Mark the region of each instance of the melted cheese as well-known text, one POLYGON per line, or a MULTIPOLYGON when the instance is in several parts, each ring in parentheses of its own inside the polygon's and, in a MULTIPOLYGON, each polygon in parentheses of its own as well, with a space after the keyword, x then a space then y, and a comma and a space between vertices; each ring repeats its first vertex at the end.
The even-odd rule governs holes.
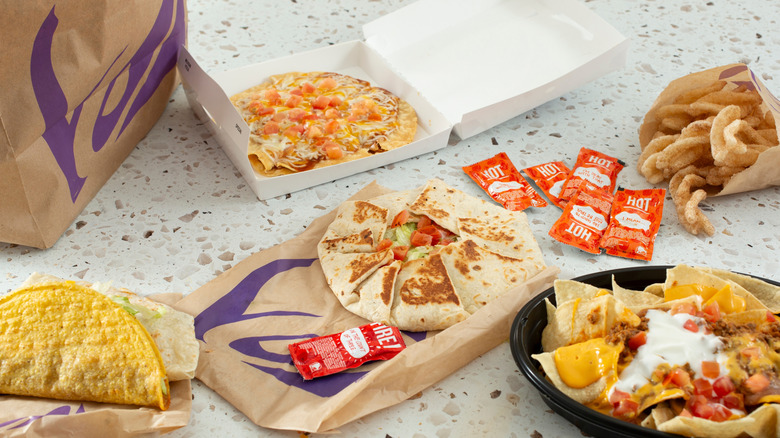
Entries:
POLYGON ((564 383, 573 388, 583 388, 594 383, 603 377, 615 375, 618 359, 623 346, 616 346, 606 343, 603 338, 595 338, 584 342, 556 349, 554 355, 556 367, 564 383))

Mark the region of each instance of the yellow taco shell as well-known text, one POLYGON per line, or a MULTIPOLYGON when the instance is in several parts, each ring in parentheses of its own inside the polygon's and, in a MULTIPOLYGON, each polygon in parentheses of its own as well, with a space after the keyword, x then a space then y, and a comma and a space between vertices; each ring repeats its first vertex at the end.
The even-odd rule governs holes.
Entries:
POLYGON ((89 288, 69 282, 35 285, 21 289, 0 298, 0 393, 36 397, 149 406, 165 410, 170 405, 170 393, 164 364, 153 339, 138 320, 109 298, 89 288))

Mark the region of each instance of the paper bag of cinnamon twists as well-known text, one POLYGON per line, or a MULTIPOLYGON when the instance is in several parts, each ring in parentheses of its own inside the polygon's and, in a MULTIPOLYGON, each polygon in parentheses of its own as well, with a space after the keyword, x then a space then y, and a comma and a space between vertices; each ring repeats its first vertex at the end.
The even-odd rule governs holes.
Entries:
POLYGON ((638 131, 642 150, 638 162, 638 170, 651 183, 669 182, 669 191, 675 203, 681 223, 690 233, 697 234, 702 230, 711 236, 715 230, 698 207, 698 203, 710 196, 719 196, 756 190, 780 184, 780 149, 776 122, 780 116, 780 101, 774 97, 753 71, 743 64, 731 64, 687 75, 671 82, 660 94, 647 113, 638 131))
POLYGON ((160 117, 178 81, 176 62, 178 49, 186 40, 186 9, 184 0, 144 0, 132 3, 116 0, 78 1, 5 2, 0 17, 0 41, 4 42, 0 62, 0 175, 0 241, 41 248, 51 247, 160 117))
MULTIPOLYGON (((318 258, 317 245, 336 215, 334 211, 315 220, 296 238, 254 254, 177 303, 173 307, 195 316, 195 329, 201 348, 196 377, 218 393, 258 425, 269 428, 310 432, 329 431, 368 414, 404 401, 450 374, 507 339, 513 319, 520 307, 532 297, 550 286, 558 272, 558 268, 548 267, 457 324, 438 332, 403 332, 406 348, 390 360, 373 362, 336 374, 305 381, 292 363, 288 345, 316 336, 328 335, 364 325, 368 321, 345 309, 328 286, 318 258)), ((366 199, 391 191, 372 182, 351 199, 366 199)))

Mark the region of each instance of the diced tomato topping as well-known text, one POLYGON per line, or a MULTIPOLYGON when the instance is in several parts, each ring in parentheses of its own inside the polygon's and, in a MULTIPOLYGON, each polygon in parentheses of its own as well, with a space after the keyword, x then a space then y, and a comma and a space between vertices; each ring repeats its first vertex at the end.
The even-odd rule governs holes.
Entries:
POLYGON ((307 115, 306 111, 300 108, 294 108, 288 111, 287 112, 287 116, 289 120, 295 122, 300 121, 307 115))
POLYGON ((440 245, 441 245, 445 246, 451 244, 449 243, 454 243, 455 240, 452 239, 447 237, 443 237, 438 243, 440 245))
POLYGON ((368 115, 368 119, 372 121, 381 121, 382 119, 382 115, 378 113, 372 113, 368 115))
POLYGON ((265 99, 270 103, 268 104, 274 105, 278 103, 281 97, 277 90, 272 88, 265 90, 264 95, 265 99))
POLYGON ((330 97, 323 95, 319 95, 312 103, 312 107, 316 109, 322 110, 328 107, 330 101, 330 97))
POLYGON ((639 405, 635 401, 628 399, 624 399, 626 400, 621 400, 613 410, 613 415, 617 417, 631 418, 637 415, 639 405))
POLYGON ((288 116, 286 112, 277 112, 271 119, 277 122, 281 122, 288 118, 286 117, 288 116))
POLYGON ((321 127, 316 125, 314 125, 309 127, 306 131, 306 137, 310 139, 311 139, 323 136, 323 131, 321 127))
POLYGON ((743 412, 745 408, 744 403, 744 398, 743 394, 736 392, 732 392, 722 397, 722 401, 723 405, 730 409, 735 410, 743 410, 743 412))
POLYGON ((766 313, 766 321, 772 323, 777 321, 777 318, 771 311, 767 310, 766 313))
POLYGON ((419 220, 418 223, 418 229, 423 228, 427 226, 432 224, 433 222, 428 216, 424 215, 422 215, 419 220))
POLYGON ((288 92, 292 95, 299 96, 302 96, 303 92, 303 91, 300 87, 291 90, 288 92))
POLYGON ((395 260, 404 260, 409 249, 409 247, 407 246, 397 246, 392 248, 395 260))
POLYGON ((340 146, 336 143, 331 141, 326 141, 322 147, 326 154, 329 159, 338 159, 343 157, 344 153, 340 146))
POLYGON ((714 301, 706 306, 702 310, 702 314, 705 319, 710 322, 715 322, 719 321, 721 317, 721 313, 720 311, 718 302, 714 301))
POLYGON ((762 391, 768 387, 770 382, 768 378, 764 374, 758 373, 751 376, 747 379, 743 383, 746 388, 753 393, 758 393, 762 391))
POLYGON ((408 210, 401 210, 394 218, 391 224, 391 227, 396 227, 404 224, 407 223, 410 217, 410 214, 408 210))
POLYGON ((392 245, 392 240, 388 239, 382 239, 377 245, 376 251, 378 252, 381 251, 385 250, 391 247, 392 245))
POLYGON ((288 137, 293 138, 297 137, 303 133, 305 129, 304 125, 300 124, 295 124, 297 125, 292 125, 285 129, 284 134, 284 135, 288 137))
POLYGON ((256 114, 260 116, 264 116, 268 115, 273 114, 275 113, 275 109, 270 107, 262 107, 257 109, 256 114))
POLYGON ((680 313, 684 313, 692 315, 696 314, 697 310, 696 306, 692 303, 688 302, 681 303, 676 303, 669 312, 673 315, 680 313))
POLYGON ((266 123, 263 127, 263 133, 268 135, 275 134, 279 133, 280 129, 280 125, 278 123, 271 120, 271 121, 266 122, 266 123))
POLYGON ((329 135, 331 135, 337 132, 339 132, 338 131, 340 127, 340 123, 336 120, 331 120, 325 124, 325 133, 329 135))
POLYGON ((633 335, 628 341, 628 347, 632 350, 636 350, 647 342, 647 333, 644 331, 640 331, 633 335))
POLYGON ((729 376, 725 375, 720 377, 719 377, 714 381, 712 385, 714 393, 719 397, 723 397, 735 390, 735 386, 733 382, 729 376))
POLYGON ((694 392, 695 394, 704 396, 708 399, 712 398, 713 389, 711 384, 709 380, 702 378, 697 379, 693 380, 694 392))
POLYGON ((285 103, 285 107, 286 106, 290 108, 293 108, 300 104, 303 100, 302 96, 293 94, 289 97, 285 103))
POLYGON ((691 412, 694 417, 697 417, 707 419, 711 418, 714 414, 714 409, 709 403, 706 397, 700 395, 696 395, 690 398, 688 402, 691 412))
POLYGON ((702 361, 702 372, 703 376, 708 378, 713 379, 717 378, 720 374, 720 366, 718 362, 714 361, 702 361))
POLYGON ((309 82, 306 82, 302 84, 301 88, 304 93, 313 93, 316 89, 314 85, 309 82))
POLYGON ((689 319, 683 324, 683 328, 690 331, 694 333, 698 333, 699 329, 698 325, 693 320, 689 319))
POLYGON ((330 108, 325 111, 324 116, 327 119, 335 119, 340 117, 340 111, 334 108, 330 108))
POLYGON ((613 406, 616 406, 620 401, 625 400, 630 398, 630 394, 616 389, 610 394, 609 401, 613 406))
POLYGON ((322 79, 317 87, 323 90, 327 90, 335 88, 337 86, 337 82, 332 78, 329 77, 322 79))
POLYGON ((669 382, 670 382, 679 387, 687 386, 691 382, 689 373, 681 368, 676 368, 668 375, 669 382))
POLYGON ((410 237, 410 241, 413 246, 432 246, 432 236, 428 234, 423 233, 418 230, 415 230, 410 237))
POLYGON ((760 351, 759 353, 759 348, 754 346, 755 347, 749 347, 745 348, 740 351, 740 355, 747 358, 753 359, 757 359, 759 357, 760 351))
POLYGON ((337 96, 331 96, 331 98, 329 104, 332 107, 338 107, 342 102, 341 98, 337 96))
POLYGON ((714 406, 714 414, 710 417, 710 421, 721 422, 728 420, 732 415, 732 411, 722 405, 719 404, 714 406))

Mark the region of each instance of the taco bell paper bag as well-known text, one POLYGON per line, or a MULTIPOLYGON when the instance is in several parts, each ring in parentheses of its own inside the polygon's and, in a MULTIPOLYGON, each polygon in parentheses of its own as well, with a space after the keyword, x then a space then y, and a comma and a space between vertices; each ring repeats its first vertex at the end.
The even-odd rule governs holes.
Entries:
POLYGON ((3 43, 0 65, 0 191, 0 241, 42 248, 50 248, 158 119, 178 81, 176 67, 177 51, 186 39, 186 9, 184 0, 143 0, 131 3, 114 0, 50 2, 4 1, 0 18, 0 39, 3 43))
MULTIPOLYGON (((481 309, 461 323, 439 332, 403 333, 407 348, 390 360, 374 362, 340 373, 305 381, 293 366, 287 345, 310 337, 336 333, 366 324, 366 320, 344 309, 328 286, 318 260, 317 244, 336 214, 335 210, 317 219, 299 236, 281 244, 254 254, 172 306, 195 316, 195 329, 201 348, 196 377, 217 392, 258 425, 269 428, 314 432, 329 431, 358 418, 405 400, 450 374, 507 339, 512 321, 520 307, 533 296, 551 286, 559 269, 549 268, 481 309)), ((355 195, 352 199, 366 199, 389 191, 375 184, 371 184, 355 195)))

